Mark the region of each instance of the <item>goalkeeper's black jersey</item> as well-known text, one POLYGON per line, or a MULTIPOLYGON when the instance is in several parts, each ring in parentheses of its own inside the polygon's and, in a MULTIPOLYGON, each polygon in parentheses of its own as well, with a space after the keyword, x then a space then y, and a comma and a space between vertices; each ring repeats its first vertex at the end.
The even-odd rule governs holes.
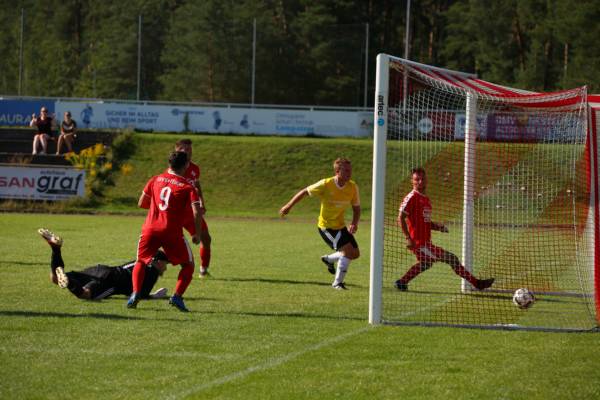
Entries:
MULTIPOLYGON (((118 266, 109 266, 100 264, 84 269, 81 273, 101 282, 104 287, 110 287, 114 288, 111 294, 120 294, 128 296, 133 292, 132 282, 132 273, 136 261, 132 261, 118 266)), ((159 276, 158 270, 154 266, 150 265, 146 267, 145 275, 140 295, 144 298, 148 297, 159 276)))

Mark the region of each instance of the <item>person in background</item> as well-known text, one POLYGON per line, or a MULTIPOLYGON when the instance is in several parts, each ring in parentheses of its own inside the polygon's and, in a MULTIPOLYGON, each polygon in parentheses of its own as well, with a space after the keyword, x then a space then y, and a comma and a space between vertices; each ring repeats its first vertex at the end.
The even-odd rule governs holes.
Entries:
POLYGON ((47 154, 48 141, 53 139, 52 134, 52 130, 54 126, 54 120, 48 113, 47 107, 43 106, 40 111, 40 115, 38 118, 35 113, 32 114, 32 118, 30 124, 31 127, 36 126, 37 128, 37 132, 34 137, 33 142, 33 148, 32 155, 41 154, 47 154), (37 151, 41 145, 41 151, 37 151))
POLYGON ((185 216, 184 227, 192 236, 198 234, 200 238, 200 244, 199 251, 201 262, 199 276, 202 278, 210 276, 208 270, 211 258, 211 238, 206 221, 205 216, 206 211, 202 188, 200 184, 200 167, 192 161, 192 141, 189 139, 181 139, 175 143, 175 151, 185 152, 188 156, 189 164, 183 176, 187 179, 190 184, 196 188, 200 201, 200 207, 202 214, 202 231, 196 232, 192 211, 190 208, 185 216))
POLYGON ((77 125, 75 121, 71 117, 71 113, 68 111, 64 113, 64 118, 60 126, 60 134, 58 139, 56 155, 59 155, 64 144, 66 144, 69 153, 73 151, 72 145, 76 137, 77 125))

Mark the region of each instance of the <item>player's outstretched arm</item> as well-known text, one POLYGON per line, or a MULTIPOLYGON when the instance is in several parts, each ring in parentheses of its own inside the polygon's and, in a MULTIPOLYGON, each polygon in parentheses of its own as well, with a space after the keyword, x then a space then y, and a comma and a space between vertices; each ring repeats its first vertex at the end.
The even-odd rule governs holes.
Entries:
POLYGON ((279 211, 280 216, 283 217, 289 213, 295 204, 296 204, 309 194, 306 188, 303 188, 305 189, 300 190, 297 194, 293 196, 291 200, 282 207, 279 211))

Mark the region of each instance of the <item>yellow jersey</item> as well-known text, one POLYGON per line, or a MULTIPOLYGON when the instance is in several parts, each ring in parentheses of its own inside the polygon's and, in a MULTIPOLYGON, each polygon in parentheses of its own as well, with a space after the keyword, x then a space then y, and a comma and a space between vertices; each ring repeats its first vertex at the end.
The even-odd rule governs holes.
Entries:
POLYGON ((320 198, 321 204, 318 226, 321 228, 340 229, 345 226, 344 215, 346 209, 350 206, 360 206, 358 186, 354 181, 350 180, 342 187, 338 187, 335 181, 334 177, 323 179, 312 185, 306 188, 310 196, 316 196, 320 198))

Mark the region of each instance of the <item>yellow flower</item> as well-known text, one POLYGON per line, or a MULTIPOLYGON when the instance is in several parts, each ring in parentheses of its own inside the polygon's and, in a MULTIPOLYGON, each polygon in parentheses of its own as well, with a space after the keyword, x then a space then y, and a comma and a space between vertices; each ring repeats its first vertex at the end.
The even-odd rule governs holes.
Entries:
POLYGON ((107 170, 111 170, 112 168, 112 163, 110 162, 108 162, 104 164, 104 168, 107 170))
POLYGON ((90 172, 90 176, 93 177, 95 177, 97 173, 96 174, 96 170, 91 170, 90 172))
POLYGON ((128 175, 132 172, 133 168, 134 167, 130 164, 123 164, 121 167, 121 173, 124 175, 128 175))
POLYGON ((93 150, 93 154, 94 156, 98 156, 104 153, 104 146, 102 143, 98 143, 94 146, 93 150))

